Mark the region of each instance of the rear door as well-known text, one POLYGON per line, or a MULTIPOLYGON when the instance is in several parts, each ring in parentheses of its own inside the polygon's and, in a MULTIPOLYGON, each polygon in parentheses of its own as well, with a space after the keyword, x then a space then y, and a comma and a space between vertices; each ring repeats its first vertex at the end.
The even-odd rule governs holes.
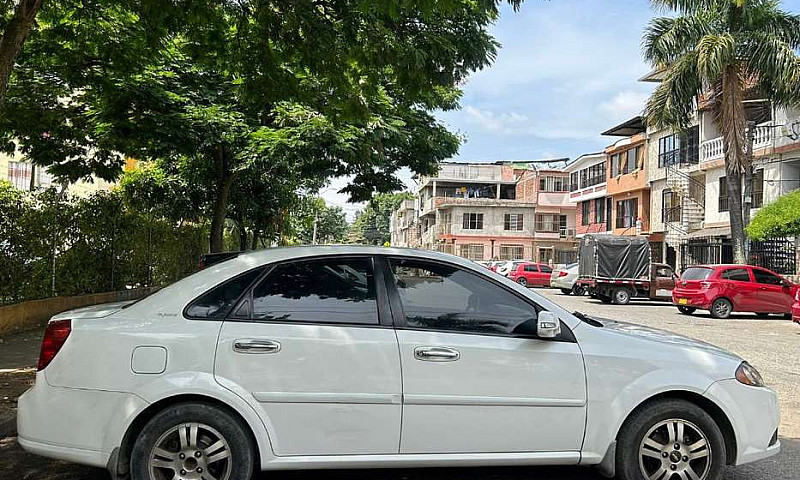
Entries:
POLYGON ((538 273, 536 284, 540 286, 549 286, 551 274, 553 273, 553 269, 547 265, 539 265, 539 275, 538 273))
POLYGON ((529 286, 537 285, 539 281, 538 278, 540 274, 538 266, 534 264, 525 264, 524 267, 524 275, 529 286))
POLYGON ((753 283, 749 268, 744 267, 732 267, 723 269, 720 273, 718 281, 722 287, 720 292, 721 296, 725 296, 733 302, 734 310, 747 312, 754 311, 760 311, 760 300, 757 293, 757 285, 753 283))
POLYGON ((758 288, 757 292, 757 296, 759 300, 759 309, 754 311, 774 313, 790 313, 793 301, 791 289, 785 285, 781 277, 769 271, 756 267, 752 267, 753 276, 758 288))
POLYGON ((390 316, 381 269, 376 269, 370 256, 316 258, 278 264, 245 295, 223 325, 218 342, 214 375, 222 385, 235 385, 243 389, 257 401, 261 415, 269 429, 271 444, 276 455, 397 454, 400 434, 402 388, 398 347, 390 316))

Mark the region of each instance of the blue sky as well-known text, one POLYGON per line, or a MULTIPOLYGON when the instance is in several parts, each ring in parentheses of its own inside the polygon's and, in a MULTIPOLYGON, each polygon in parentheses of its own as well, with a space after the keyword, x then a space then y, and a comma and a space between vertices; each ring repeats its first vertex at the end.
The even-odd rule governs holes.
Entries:
MULTIPOLYGON (((459 110, 436 114, 450 129, 467 137, 457 157, 457 161, 474 162, 571 157, 601 150, 615 140, 600 133, 640 113, 654 85, 636 81, 650 70, 641 55, 641 37, 647 23, 657 14, 648 0, 526 0, 518 13, 504 5, 500 18, 490 31, 502 45, 493 65, 472 75, 463 87, 464 93, 459 110)), ((340 178, 324 195, 328 202, 344 206, 350 215, 360 206, 345 203, 347 198, 333 193, 347 182, 340 178)), ((782 9, 800 13, 800 0, 784 0, 782 9)))

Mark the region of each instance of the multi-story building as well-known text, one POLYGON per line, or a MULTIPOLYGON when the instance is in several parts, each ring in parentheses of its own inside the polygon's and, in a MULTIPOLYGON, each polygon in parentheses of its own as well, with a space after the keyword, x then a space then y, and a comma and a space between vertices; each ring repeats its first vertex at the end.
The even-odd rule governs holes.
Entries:
POLYGON ((398 209, 392 212, 390 219, 390 226, 391 246, 408 247, 414 248, 420 246, 420 227, 418 219, 418 208, 416 199, 406 199, 401 204, 398 209))
POLYGON ((570 189, 569 202, 576 204, 576 237, 581 237, 586 234, 610 233, 613 229, 612 222, 613 208, 610 197, 607 197, 606 190, 607 175, 606 171, 607 161, 605 153, 584 154, 568 165, 565 170, 570 176, 570 189))
POLYGON ((574 204, 570 204, 568 198, 568 173, 556 170, 537 170, 529 164, 493 163, 463 163, 447 162, 441 164, 437 177, 421 177, 416 193, 416 225, 410 223, 406 226, 400 218, 411 218, 406 204, 393 214, 393 244, 400 246, 412 246, 448 252, 475 260, 508 259, 534 259, 545 262, 564 263, 575 257, 574 232, 574 204), (402 231, 413 231, 417 228, 419 232, 419 243, 407 241, 402 231))
MULTIPOLYGON (((13 157, 0 153, 0 180, 5 180, 9 182, 17 189, 26 191, 44 189, 56 184, 54 177, 41 167, 36 167, 31 163, 22 158, 19 152, 13 157)), ((86 197, 100 190, 109 190, 115 184, 93 177, 91 181, 81 180, 68 185, 68 192, 73 195, 81 197, 86 197)))
MULTIPOLYGON (((664 233, 663 255, 666 261, 679 269, 697 263, 725 263, 734 261, 730 239, 729 202, 724 161, 724 142, 708 104, 702 98, 689 128, 684 132, 677 133, 670 130, 648 129, 648 174, 651 190, 651 230, 664 233)), ((748 121, 753 122, 753 143, 754 171, 751 196, 743 199, 751 204, 751 215, 783 194, 800 187, 800 109, 775 108, 770 102, 754 99, 746 102, 746 114, 748 121)), ((750 261, 786 274, 794 274, 797 269, 795 248, 791 239, 774 239, 767 243, 752 243, 750 261)), ((657 75, 644 80, 658 81, 657 75)))

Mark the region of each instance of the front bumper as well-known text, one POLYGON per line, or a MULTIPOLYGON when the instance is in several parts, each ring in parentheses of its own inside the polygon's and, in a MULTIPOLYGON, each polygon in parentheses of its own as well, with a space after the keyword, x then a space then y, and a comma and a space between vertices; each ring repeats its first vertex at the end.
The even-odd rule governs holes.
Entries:
POLYGON ((18 440, 23 449, 37 455, 103 468, 107 463, 113 449, 119 446, 125 431, 135 415, 146 407, 147 403, 136 395, 118 392, 68 388, 49 386, 43 372, 39 372, 34 386, 19 397, 17 418, 18 440))
POLYGON ((705 396, 721 407, 730 421, 734 430, 737 448, 735 465, 739 465, 756 461, 780 453, 780 441, 774 438, 776 432, 780 423, 780 411, 777 396, 774 391, 768 388, 758 388, 745 385, 734 379, 717 381, 705 392, 705 396))

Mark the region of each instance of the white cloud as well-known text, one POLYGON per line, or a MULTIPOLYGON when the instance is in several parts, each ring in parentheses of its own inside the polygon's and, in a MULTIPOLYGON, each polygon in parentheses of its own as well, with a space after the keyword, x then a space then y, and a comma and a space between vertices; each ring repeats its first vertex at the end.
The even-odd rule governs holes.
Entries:
POLYGON ((642 113, 646 102, 649 96, 647 92, 633 91, 621 91, 609 100, 600 104, 598 110, 613 118, 626 118, 638 115, 642 113))

